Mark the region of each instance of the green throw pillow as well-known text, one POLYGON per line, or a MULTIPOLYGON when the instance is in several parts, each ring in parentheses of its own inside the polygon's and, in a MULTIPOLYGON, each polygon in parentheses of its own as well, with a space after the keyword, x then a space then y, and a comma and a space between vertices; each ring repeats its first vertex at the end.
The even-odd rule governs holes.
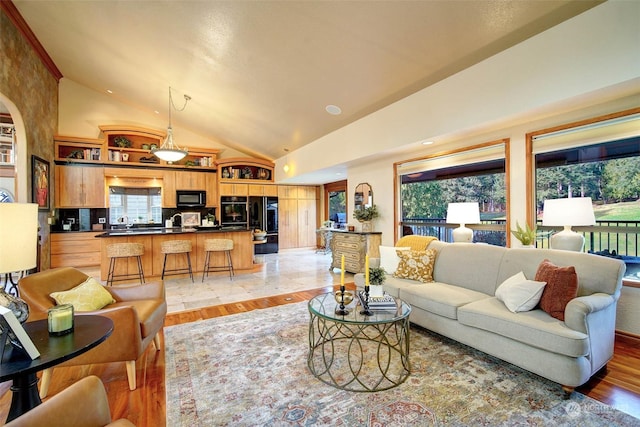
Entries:
POLYGON ((72 304, 75 311, 91 311, 98 310, 110 304, 115 303, 115 301, 109 292, 97 281, 92 276, 83 283, 67 291, 55 292, 49 295, 55 300, 58 305, 67 304, 72 304))

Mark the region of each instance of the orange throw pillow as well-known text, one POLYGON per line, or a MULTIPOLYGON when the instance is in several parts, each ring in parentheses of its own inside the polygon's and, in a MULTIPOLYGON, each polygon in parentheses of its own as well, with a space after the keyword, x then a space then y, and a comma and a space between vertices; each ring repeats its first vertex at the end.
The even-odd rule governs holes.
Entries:
POLYGON ((569 301, 577 296, 578 281, 574 266, 558 267, 545 258, 539 266, 535 276, 535 281, 539 281, 548 283, 545 287, 539 304, 540 308, 553 317, 558 319, 564 321, 564 310, 569 301))

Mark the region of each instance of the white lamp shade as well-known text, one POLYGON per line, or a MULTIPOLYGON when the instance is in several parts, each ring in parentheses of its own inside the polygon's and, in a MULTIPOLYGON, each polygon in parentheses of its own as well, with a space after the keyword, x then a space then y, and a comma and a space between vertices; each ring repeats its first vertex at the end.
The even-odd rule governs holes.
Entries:
POLYGON ((595 224, 595 219, 591 197, 577 197, 575 198, 549 199, 544 201, 543 212, 543 226, 586 226, 595 224))
POLYGON ((37 266, 38 204, 32 203, 27 204, 21 203, 0 203, 0 273, 8 273, 29 270, 37 266))
POLYGON ((476 224, 480 223, 479 206, 478 202, 460 202, 456 203, 448 203, 446 222, 450 224, 476 224))

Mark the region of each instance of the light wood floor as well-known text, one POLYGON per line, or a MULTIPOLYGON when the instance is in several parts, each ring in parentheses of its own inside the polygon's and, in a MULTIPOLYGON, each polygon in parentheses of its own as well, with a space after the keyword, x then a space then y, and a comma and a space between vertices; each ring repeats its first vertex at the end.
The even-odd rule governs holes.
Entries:
MULTIPOLYGON (((137 374, 138 388, 134 392, 129 392, 124 363, 116 363, 55 369, 48 396, 54 395, 86 375, 94 374, 101 378, 106 387, 113 418, 126 418, 139 427, 157 427, 166 425, 165 397, 165 363, 163 351, 156 352, 152 345, 137 362, 137 374)), ((617 336, 613 361, 586 384, 578 388, 580 392, 640 418, 640 341, 630 337, 617 336)), ((227 315, 296 302, 307 301, 314 296, 333 290, 332 286, 312 290, 210 307, 168 315, 165 322, 167 326, 227 315)), ((11 394, 8 390, 9 384, 4 383, 0 385, 0 393, 4 393, 0 399, 0 419, 5 420, 10 404, 11 394)))

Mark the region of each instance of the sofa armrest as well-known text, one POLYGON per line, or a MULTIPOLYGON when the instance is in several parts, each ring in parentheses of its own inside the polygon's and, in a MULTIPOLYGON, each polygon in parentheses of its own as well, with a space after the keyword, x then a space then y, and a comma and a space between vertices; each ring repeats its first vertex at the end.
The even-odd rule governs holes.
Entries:
POLYGON ((105 287, 112 295, 117 302, 123 302, 135 300, 165 299, 164 283, 161 280, 140 285, 124 286, 117 286, 105 287))
POLYGON ((603 293, 596 293, 591 295, 574 298, 568 303, 565 309, 565 324, 572 329, 589 334, 589 328, 588 317, 595 313, 603 310, 615 303, 616 299, 611 295, 603 293))

